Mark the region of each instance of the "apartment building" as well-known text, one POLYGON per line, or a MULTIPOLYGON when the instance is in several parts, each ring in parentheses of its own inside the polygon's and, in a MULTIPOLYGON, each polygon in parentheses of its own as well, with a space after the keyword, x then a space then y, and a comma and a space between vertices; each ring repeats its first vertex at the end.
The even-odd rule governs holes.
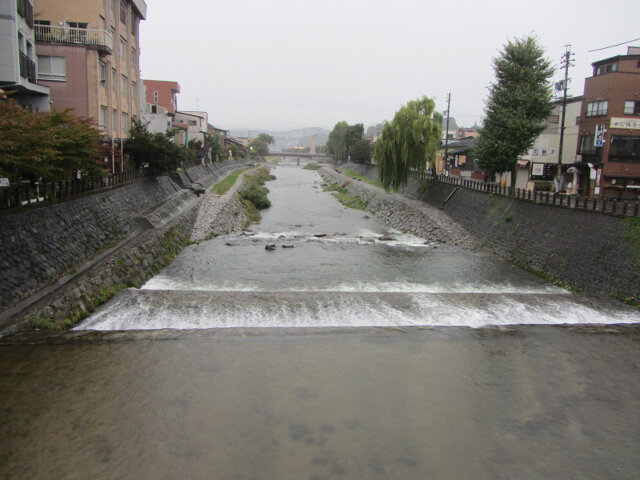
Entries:
POLYGON ((34 9, 30 0, 3 0, 0 4, 0 88, 6 91, 12 92, 12 97, 32 112, 48 111, 50 107, 49 88, 37 84, 37 67, 36 48, 34 29, 34 9))
POLYGON ((104 136, 105 160, 111 162, 112 171, 121 171, 126 167, 127 159, 124 153, 124 140, 129 136, 128 132, 133 118, 139 118, 144 100, 140 99, 139 50, 139 23, 146 18, 147 5, 143 0, 36 0, 34 25, 38 56, 38 81, 50 88, 52 107, 58 110, 72 108, 76 115, 93 118, 104 136))
POLYGON ((593 63, 593 75, 585 80, 584 99, 580 117, 578 152, 583 162, 591 165, 595 171, 595 184, 591 193, 597 195, 618 198, 637 198, 640 193, 640 47, 629 47, 626 55, 621 55, 601 60, 593 63))

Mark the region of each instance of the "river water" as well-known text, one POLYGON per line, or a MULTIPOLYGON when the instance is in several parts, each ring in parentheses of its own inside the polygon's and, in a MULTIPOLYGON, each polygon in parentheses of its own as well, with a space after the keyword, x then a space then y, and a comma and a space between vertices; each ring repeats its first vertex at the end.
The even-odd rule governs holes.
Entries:
POLYGON ((174 262, 140 289, 122 291, 71 332, 59 335, 37 333, 0 339, 0 479, 328 479, 341 478, 466 479, 633 479, 640 470, 640 328, 636 312, 605 299, 574 295, 484 253, 474 253, 444 245, 425 245, 421 239, 391 231, 361 211, 345 209, 321 187, 319 174, 293 166, 279 166, 272 171, 278 178, 268 184, 273 205, 251 232, 221 237, 186 248, 174 262), (395 240, 378 241, 380 235, 391 235, 395 240), (272 242, 277 250, 264 250, 272 242))

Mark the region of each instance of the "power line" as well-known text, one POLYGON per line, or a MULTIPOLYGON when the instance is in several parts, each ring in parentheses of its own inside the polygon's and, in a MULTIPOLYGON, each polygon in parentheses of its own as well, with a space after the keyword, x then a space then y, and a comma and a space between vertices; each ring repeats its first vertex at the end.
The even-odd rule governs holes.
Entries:
POLYGON ((640 40, 640 37, 627 41, 623 42, 613 45, 592 50, 589 50, 588 53, 599 51, 615 47, 640 40))

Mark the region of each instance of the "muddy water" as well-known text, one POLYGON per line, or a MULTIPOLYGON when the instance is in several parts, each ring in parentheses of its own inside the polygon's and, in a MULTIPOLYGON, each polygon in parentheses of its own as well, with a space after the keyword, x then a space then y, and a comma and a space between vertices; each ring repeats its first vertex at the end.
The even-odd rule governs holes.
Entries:
POLYGON ((474 254, 446 246, 424 245, 420 239, 390 231, 360 211, 346 210, 320 188, 317 174, 291 167, 276 168, 277 181, 269 183, 273 205, 253 232, 214 239, 189 248, 141 290, 124 290, 72 332, 61 335, 34 334, 0 339, 0 478, 27 479, 323 479, 327 478, 401 479, 635 479, 640 468, 640 326, 634 325, 550 325, 560 323, 628 323, 637 321, 637 313, 604 299, 572 295, 485 254, 474 254), (370 241, 382 233, 396 236, 392 242, 370 241), (278 251, 264 251, 266 242, 279 244, 278 251))

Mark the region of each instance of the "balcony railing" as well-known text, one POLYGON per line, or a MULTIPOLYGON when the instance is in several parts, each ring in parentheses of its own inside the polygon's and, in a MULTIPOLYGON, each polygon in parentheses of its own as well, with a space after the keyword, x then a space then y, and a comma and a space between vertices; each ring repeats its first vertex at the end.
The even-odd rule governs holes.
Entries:
POLYGON ((110 32, 103 30, 76 28, 62 26, 36 25, 35 30, 36 41, 43 43, 49 43, 73 45, 93 46, 108 53, 113 53, 113 37, 110 32))
POLYGON ((27 24, 31 28, 33 28, 33 6, 29 0, 17 0, 17 11, 20 16, 24 18, 27 24))
POLYGON ((35 83, 36 81, 36 69, 35 64, 27 55, 20 51, 20 75, 24 78, 28 79, 30 82, 35 83))

